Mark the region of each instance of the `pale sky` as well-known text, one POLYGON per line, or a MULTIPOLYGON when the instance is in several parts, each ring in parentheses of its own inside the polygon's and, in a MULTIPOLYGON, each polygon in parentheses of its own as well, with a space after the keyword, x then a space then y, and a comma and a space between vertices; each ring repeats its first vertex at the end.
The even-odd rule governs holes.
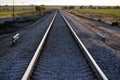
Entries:
MULTIPOLYGON (((114 6, 119 5, 120 7, 120 0, 14 0, 16 6, 17 5, 32 5, 30 4, 37 5, 42 5, 40 4, 49 5, 99 5, 114 6)), ((13 4, 13 0, 0 0, 0 5, 12 5, 13 4)))

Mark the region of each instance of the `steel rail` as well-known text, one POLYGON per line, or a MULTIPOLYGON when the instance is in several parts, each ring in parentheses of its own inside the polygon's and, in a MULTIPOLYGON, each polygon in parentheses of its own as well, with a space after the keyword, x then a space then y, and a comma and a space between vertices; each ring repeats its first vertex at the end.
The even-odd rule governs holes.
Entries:
POLYGON ((37 61, 41 52, 43 47, 45 43, 45 41, 49 33, 53 23, 57 14, 57 12, 56 12, 52 20, 49 25, 49 26, 44 35, 35 53, 32 59, 25 72, 21 80, 28 80, 30 78, 30 74, 31 75, 37 61))
POLYGON ((108 80, 108 79, 101 69, 96 62, 89 52, 80 39, 75 32, 72 27, 62 13, 61 14, 62 16, 67 25, 72 33, 74 38, 75 38, 79 46, 82 50, 85 56, 90 64, 90 65, 96 74, 97 78, 100 80, 108 80))

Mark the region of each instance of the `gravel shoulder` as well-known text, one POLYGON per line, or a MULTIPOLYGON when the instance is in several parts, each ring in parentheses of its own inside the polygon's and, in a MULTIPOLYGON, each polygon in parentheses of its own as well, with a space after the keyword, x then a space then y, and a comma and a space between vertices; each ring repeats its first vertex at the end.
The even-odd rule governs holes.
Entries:
POLYGON ((20 80, 24 72, 27 67, 27 66, 31 59, 37 47, 45 32, 50 22, 50 21, 55 13, 54 11, 53 13, 49 14, 42 18, 37 21, 31 25, 28 26, 18 31, 20 35, 20 39, 17 41, 16 45, 12 46, 11 47, 12 37, 15 33, 8 34, 2 35, 0 37, 0 64, 1 62, 0 67, 0 79, 3 80, 20 80))
POLYGON ((102 30, 95 28, 88 24, 87 24, 81 20, 81 18, 75 16, 65 12, 63 12, 66 17, 71 25, 73 26, 73 28, 79 37, 83 42, 85 46, 86 46, 88 50, 94 58, 98 64, 102 69, 103 71, 107 76, 110 80, 120 80, 120 75, 119 77, 120 73, 120 50, 113 48, 109 46, 99 37, 97 33, 102 31, 102 30))
POLYGON ((120 51, 120 42, 119 44, 120 38, 120 27, 118 26, 112 26, 105 23, 100 22, 95 20, 90 19, 92 18, 89 19, 85 17, 80 16, 80 14, 78 13, 73 14, 75 13, 72 14, 79 16, 79 19, 81 23, 86 23, 82 25, 86 25, 86 24, 90 26, 88 27, 92 29, 91 30, 95 31, 96 30, 98 32, 103 33, 101 34, 105 35, 105 43, 111 47, 117 49, 119 49, 120 51))

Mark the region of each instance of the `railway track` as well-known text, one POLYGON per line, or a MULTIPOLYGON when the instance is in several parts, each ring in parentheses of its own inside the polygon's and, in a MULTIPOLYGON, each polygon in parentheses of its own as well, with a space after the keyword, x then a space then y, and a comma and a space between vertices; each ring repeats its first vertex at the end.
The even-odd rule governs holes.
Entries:
POLYGON ((104 73, 102 71, 96 63, 95 61, 90 54, 76 34, 68 22, 63 15, 59 12, 57 13, 56 13, 51 22, 45 34, 36 51, 27 69, 22 78, 22 80, 60 80, 108 80, 104 73))

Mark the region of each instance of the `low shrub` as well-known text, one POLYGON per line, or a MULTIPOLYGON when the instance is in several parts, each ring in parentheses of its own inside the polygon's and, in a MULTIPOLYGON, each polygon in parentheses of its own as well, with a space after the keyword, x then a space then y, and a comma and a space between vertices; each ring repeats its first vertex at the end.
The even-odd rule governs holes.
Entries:
POLYGON ((101 19, 98 19, 99 22, 101 22, 101 19))
POLYGON ((13 25, 13 22, 7 21, 2 24, 0 24, 0 29, 2 29, 10 27, 13 25))
POLYGON ((114 26, 118 26, 119 24, 119 22, 114 22, 110 25, 114 26))
POLYGON ((13 26, 13 22, 9 21, 7 21, 2 24, 0 24, 0 35, 3 34, 10 33, 12 31, 8 29, 15 27, 13 26))

